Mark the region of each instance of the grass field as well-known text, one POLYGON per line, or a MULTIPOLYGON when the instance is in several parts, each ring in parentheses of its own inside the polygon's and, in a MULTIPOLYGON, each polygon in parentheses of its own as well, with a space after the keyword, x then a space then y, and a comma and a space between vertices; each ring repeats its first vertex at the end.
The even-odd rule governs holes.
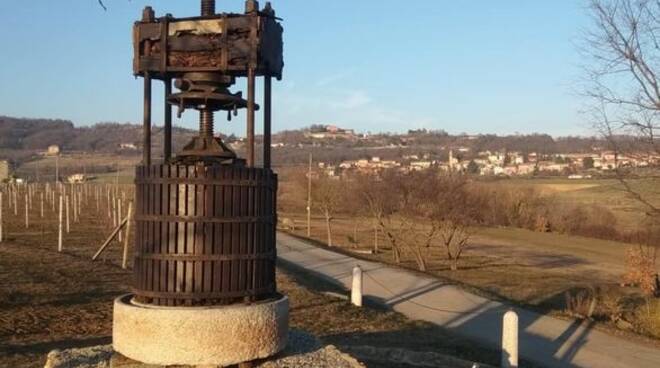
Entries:
MULTIPOLYGON (((128 184, 133 182, 134 172, 135 165, 139 164, 141 157, 136 155, 130 156, 124 156, 105 154, 70 153, 61 155, 58 160, 59 170, 61 180, 66 180, 66 177, 73 174, 86 174, 94 180, 104 182, 109 182, 113 183, 118 180, 119 183, 128 184)), ((20 177, 27 177, 34 181, 38 175, 41 180, 47 180, 51 181, 54 179, 56 170, 56 157, 42 157, 24 164, 16 171, 20 177)))
MULTIPOLYGON (((617 219, 617 226, 624 230, 635 230, 644 225, 646 208, 631 196, 617 179, 589 179, 571 180, 564 178, 552 178, 550 179, 516 179, 504 180, 493 183, 495 185, 501 185, 516 188, 534 188, 544 195, 550 196, 564 203, 573 204, 598 205, 610 209, 617 219)), ((660 178, 645 178, 643 179, 635 179, 628 181, 632 189, 657 206, 660 206, 660 178)))

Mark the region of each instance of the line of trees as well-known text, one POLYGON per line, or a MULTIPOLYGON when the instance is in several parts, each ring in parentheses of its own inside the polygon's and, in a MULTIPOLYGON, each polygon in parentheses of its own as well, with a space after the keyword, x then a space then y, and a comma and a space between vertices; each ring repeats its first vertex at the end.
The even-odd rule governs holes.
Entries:
MULTIPOLYGON (((469 243, 469 239, 472 233, 471 226, 480 222, 481 197, 470 195, 466 177, 461 175, 438 175, 429 170, 424 172, 405 174, 393 170, 384 172, 381 176, 356 175, 348 179, 338 180, 320 176, 313 180, 312 202, 314 209, 324 217, 327 235, 327 244, 333 246, 333 219, 340 214, 353 216, 357 220, 361 219, 373 225, 374 231, 383 234, 389 247, 394 262, 401 263, 404 257, 410 257, 414 259, 419 269, 425 271, 433 248, 440 247, 449 261, 452 270, 458 269, 459 261, 469 243)), ((301 188, 304 182, 302 175, 299 181, 301 188)))
MULTIPOLYGON (((405 259, 414 260, 419 270, 427 270, 430 257, 443 253, 452 270, 459 269, 459 261, 469 247, 474 229, 480 226, 498 226, 522 228, 540 232, 553 232, 645 244, 657 244, 660 239, 660 229, 643 226, 639 231, 629 232, 619 231, 615 214, 602 206, 567 203, 542 194, 531 188, 524 188, 473 181, 469 175, 441 173, 436 170, 405 173, 395 170, 385 170, 379 176, 356 174, 340 178, 331 178, 322 174, 314 175, 312 195, 313 210, 324 217, 328 246, 336 245, 337 241, 333 237, 333 222, 337 216, 350 217, 355 225, 355 234, 348 240, 352 245, 357 244, 357 223, 366 223, 385 238, 394 263, 400 263, 405 259)), ((306 193, 307 177, 301 170, 298 174, 298 193, 306 193)), ((374 251, 380 251, 375 243, 374 251)))

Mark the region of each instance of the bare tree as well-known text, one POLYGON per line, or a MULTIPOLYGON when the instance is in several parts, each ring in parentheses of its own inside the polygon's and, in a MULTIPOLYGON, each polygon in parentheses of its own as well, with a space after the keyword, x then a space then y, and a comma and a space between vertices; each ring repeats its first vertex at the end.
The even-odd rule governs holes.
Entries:
POLYGON ((457 270, 459 260, 468 246, 471 235, 471 226, 477 223, 480 217, 480 209, 483 205, 480 196, 468 190, 466 177, 460 174, 438 175, 430 172, 426 177, 418 181, 418 213, 430 222, 431 229, 424 233, 425 241, 424 246, 428 248, 434 244, 435 240, 439 238, 449 260, 451 270, 457 270))
POLYGON ((327 235, 327 242, 328 246, 333 246, 332 237, 331 221, 336 212, 339 208, 343 197, 343 192, 342 184, 339 180, 320 175, 318 179, 313 180, 312 201, 322 213, 325 219, 327 235))
POLYGON ((401 252, 400 235, 401 221, 397 221, 395 218, 400 212, 404 205, 402 196, 399 190, 403 187, 404 180, 399 173, 389 171, 378 177, 368 175, 356 177, 356 189, 362 200, 360 204, 367 210, 378 228, 382 231, 391 247, 394 262, 401 263, 401 252))
MULTIPOLYGON (((586 37, 584 52, 588 59, 585 94, 593 101, 591 110, 596 129, 603 135, 615 153, 615 168, 619 181, 629 196, 643 206, 647 215, 649 234, 657 234, 657 229, 660 224, 660 205, 648 189, 641 189, 629 179, 629 170, 618 164, 622 155, 655 161, 660 153, 660 82, 659 78, 660 68, 660 0, 591 0, 589 6, 594 25, 586 37)), ((638 256, 648 258, 652 265, 649 269, 654 273, 657 256, 658 236, 649 236, 644 245, 649 249, 640 248, 638 256)), ((646 277, 658 277, 654 274, 646 277)))
MULTIPOLYGON (((584 53, 588 58, 586 69, 588 78, 585 87, 585 93, 593 102, 591 109, 596 129, 604 136, 618 156, 623 155, 641 156, 660 155, 660 140, 658 136, 660 129, 660 81, 657 76, 660 71, 660 0, 590 0, 590 8, 594 26, 586 38, 584 53), (634 137, 633 141, 620 139, 621 134, 634 137)), ((649 216, 660 216, 660 207, 626 181, 625 171, 616 166, 625 189, 638 201, 646 207, 649 216)))

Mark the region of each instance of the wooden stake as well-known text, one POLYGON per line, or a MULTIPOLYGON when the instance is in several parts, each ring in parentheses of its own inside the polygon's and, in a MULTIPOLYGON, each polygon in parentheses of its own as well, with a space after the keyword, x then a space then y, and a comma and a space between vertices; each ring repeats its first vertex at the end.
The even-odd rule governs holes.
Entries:
POLYGON ((97 259, 103 252, 110 243, 112 242, 119 232, 124 226, 128 222, 128 218, 125 218, 114 230, 112 233, 106 240, 96 253, 92 258, 93 261, 97 259))
POLYGON ((58 232, 58 252, 62 252, 63 246, 63 198, 61 194, 59 197, 59 211, 58 232))
POLYGON ((27 192, 26 191, 25 198, 25 225, 26 229, 29 228, 29 196, 27 192))
POLYGON ((74 189, 73 184, 72 185, 71 196, 73 215, 73 222, 76 223, 77 223, 77 211, 78 207, 77 203, 78 199, 77 197, 77 193, 74 189))
MULTIPOLYGON (((122 201, 118 199, 117 218, 121 218, 122 214, 122 201)), ((121 230, 118 234, 118 238, 119 242, 122 242, 122 232, 121 230)))
POLYGON ((13 192, 14 206, 13 204, 14 210, 14 215, 17 216, 18 216, 18 210, 17 193, 17 188, 15 188, 13 192))
POLYGON ((69 197, 67 194, 65 197, 66 216, 66 233, 68 234, 70 231, 70 218, 69 213, 70 215, 69 197))
POLYGON ((112 223, 115 228, 118 224, 118 221, 116 209, 116 197, 113 196, 112 207, 112 223))
POLYGON ((4 193, 0 192, 0 244, 3 240, 3 194, 4 193))
POLYGON ((131 224, 132 212, 132 202, 129 202, 128 207, 128 212, 127 217, 128 221, 126 227, 126 231, 124 239, 123 255, 122 264, 122 268, 125 269, 127 268, 128 256, 128 249, 131 224))

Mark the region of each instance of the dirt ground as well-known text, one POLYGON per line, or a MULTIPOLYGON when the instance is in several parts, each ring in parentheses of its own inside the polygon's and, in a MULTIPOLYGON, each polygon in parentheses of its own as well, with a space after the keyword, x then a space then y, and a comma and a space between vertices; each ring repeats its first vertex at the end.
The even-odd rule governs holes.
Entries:
MULTIPOLYGON (((130 289, 131 271, 120 268, 120 245, 114 242, 99 262, 92 262, 91 257, 110 231, 102 205, 97 213, 95 202, 84 205, 80 223, 71 223, 71 232, 64 237, 64 251, 58 254, 56 243, 56 225, 51 208, 47 204, 44 219, 40 218, 36 210, 30 213, 30 228, 25 228, 22 216, 14 216, 11 210, 4 208, 5 241, 0 244, 0 367, 42 367, 49 350, 111 343, 112 300, 130 289)), ((335 344, 341 348, 353 346, 383 348, 397 348, 412 352, 435 352, 496 365, 499 359, 498 353, 452 335, 440 328, 426 323, 411 321, 399 314, 374 307, 357 309, 343 299, 326 295, 324 291, 340 291, 300 271, 280 268, 278 272, 279 290, 288 295, 291 301, 291 326, 314 333, 326 344, 335 344)), ((397 363, 386 362, 372 357, 357 357, 364 359, 369 367, 407 367, 397 363)), ((18 208, 24 208, 20 199, 18 208)))

